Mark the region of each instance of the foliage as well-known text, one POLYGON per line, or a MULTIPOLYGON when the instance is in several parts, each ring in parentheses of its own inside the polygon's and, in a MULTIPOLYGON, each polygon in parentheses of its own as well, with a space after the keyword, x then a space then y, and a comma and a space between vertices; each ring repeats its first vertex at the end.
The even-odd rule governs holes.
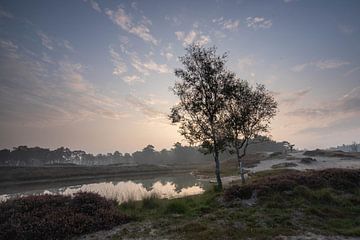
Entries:
POLYGON ((340 169, 325 169, 327 170, 316 171, 300 172, 296 171, 284 172, 274 176, 266 176, 256 179, 250 183, 243 186, 239 186, 235 185, 225 191, 224 198, 229 201, 237 198, 242 199, 247 199, 255 191, 259 197, 260 196, 273 192, 277 192, 292 191, 295 187, 302 186, 308 187, 313 189, 317 189, 326 187, 330 187, 338 190, 349 191, 360 187, 360 170, 340 169))
POLYGON ((67 239, 72 237, 72 236, 110 228, 130 221, 129 217, 119 211, 114 201, 108 200, 102 197, 97 194, 81 192, 76 194, 74 197, 58 195, 44 195, 23 197, 9 200, 0 204, 0 239, 67 239))
POLYGON ((216 192, 210 189, 201 195, 177 199, 159 199, 159 205, 154 209, 143 208, 140 202, 135 209, 125 209, 126 212, 135 211, 140 221, 136 224, 141 231, 133 231, 129 230, 120 232, 114 239, 132 238, 141 239, 148 237, 151 231, 153 238, 160 239, 279 239, 283 236, 292 236, 297 239, 326 239, 328 235, 332 236, 337 235, 335 239, 342 239, 341 235, 350 236, 360 236, 359 226, 360 222, 360 211, 359 170, 334 169, 319 171, 313 171, 309 173, 286 169, 270 170, 253 174, 250 181, 246 185, 234 187, 234 190, 243 192, 230 200, 224 201, 226 194, 234 191, 216 192), (240 198, 249 198, 260 183, 269 182, 269 178, 275 182, 274 186, 268 185, 269 189, 252 198, 256 201, 250 206, 246 204, 248 200, 244 201, 240 198), (170 205, 185 205, 187 210, 176 214, 169 214, 168 209, 170 205))
POLYGON ((209 153, 213 153, 216 166, 216 175, 218 187, 222 188, 220 173, 219 153, 225 149, 226 138, 224 125, 225 123, 225 116, 224 109, 227 102, 227 85, 235 78, 235 74, 227 70, 225 66, 227 55, 217 55, 215 47, 207 48, 194 44, 187 47, 185 56, 179 58, 184 68, 175 70, 175 75, 182 80, 176 82, 173 90, 175 95, 179 97, 179 103, 172 108, 169 116, 173 123, 180 123, 179 131, 188 141, 191 144, 201 145, 209 153))
POLYGON ((274 98, 264 85, 258 84, 254 89, 246 80, 234 79, 228 86, 228 95, 229 97, 226 106, 226 112, 227 116, 226 121, 227 136, 231 146, 235 149, 239 165, 242 182, 245 183, 242 158, 246 155, 246 151, 249 144, 253 139, 259 138, 260 134, 268 132, 270 125, 270 120, 275 116, 277 108, 277 104, 274 98))

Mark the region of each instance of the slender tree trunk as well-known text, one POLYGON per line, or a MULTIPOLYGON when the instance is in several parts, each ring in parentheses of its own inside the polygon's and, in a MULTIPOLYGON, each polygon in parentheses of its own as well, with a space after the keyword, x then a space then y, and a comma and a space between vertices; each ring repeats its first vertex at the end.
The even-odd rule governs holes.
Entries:
POLYGON ((220 174, 220 168, 219 153, 218 149, 215 147, 214 153, 215 167, 215 172, 216 176, 217 184, 219 190, 222 190, 222 182, 220 174))
POLYGON ((240 164, 240 170, 241 168, 240 173, 242 184, 245 184, 244 169, 243 164, 243 160, 241 157, 240 164))
POLYGON ((241 144, 241 147, 240 147, 238 142, 235 143, 237 158, 238 162, 239 172, 241 179, 242 184, 246 183, 245 182, 244 169, 244 165, 243 158, 246 154, 246 151, 248 143, 247 140, 241 144), (240 148, 241 148, 244 147, 243 153, 240 156, 240 148))

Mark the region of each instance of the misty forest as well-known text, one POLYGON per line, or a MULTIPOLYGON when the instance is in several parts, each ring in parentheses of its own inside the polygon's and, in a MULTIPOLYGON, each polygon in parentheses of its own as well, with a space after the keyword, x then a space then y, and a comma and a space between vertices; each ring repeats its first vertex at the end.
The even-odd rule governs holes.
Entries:
POLYGON ((360 49, 358 45, 360 38, 360 3, 356 1, 313 1, 297 0, 245 1, 143 1, 139 0, 119 1, 78 0, 74 1, 5 1, 0 3, 0 240, 45 239, 125 239, 129 240, 182 239, 360 239, 360 84, 360 49))

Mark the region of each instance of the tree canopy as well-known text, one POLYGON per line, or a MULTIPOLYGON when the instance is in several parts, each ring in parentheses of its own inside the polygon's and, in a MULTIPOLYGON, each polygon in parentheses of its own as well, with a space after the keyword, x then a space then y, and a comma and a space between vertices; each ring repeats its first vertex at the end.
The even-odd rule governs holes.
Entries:
POLYGON ((175 69, 175 76, 181 80, 176 82, 173 90, 175 95, 179 96, 179 103, 172 107, 170 117, 173 123, 179 123, 179 131, 188 141, 191 145, 199 145, 203 148, 207 149, 207 153, 213 153, 215 164, 215 171, 218 187, 222 189, 222 184, 220 174, 220 168, 219 153, 224 150, 229 143, 238 150, 240 145, 247 147, 248 140, 255 137, 259 134, 267 131, 269 127, 270 119, 275 115, 277 106, 275 100, 263 85, 257 85, 255 88, 251 87, 247 81, 238 79, 235 73, 228 70, 225 66, 227 58, 227 54, 217 55, 215 47, 206 48, 195 44, 186 47, 186 54, 179 58, 184 68, 175 69))

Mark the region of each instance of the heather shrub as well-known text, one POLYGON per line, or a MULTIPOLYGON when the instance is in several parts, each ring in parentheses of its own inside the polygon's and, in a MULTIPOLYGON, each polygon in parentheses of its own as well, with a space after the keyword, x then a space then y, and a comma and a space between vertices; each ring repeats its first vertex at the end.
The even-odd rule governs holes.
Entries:
POLYGON ((173 200, 166 206, 166 208, 165 212, 171 214, 185 214, 187 212, 188 208, 185 202, 177 199, 173 200))
POLYGON ((127 215, 121 213, 115 202, 104 198, 97 194, 81 192, 73 196, 52 195, 30 196, 9 200, 0 204, 0 239, 68 239, 76 235, 87 233, 95 231, 109 229, 117 225, 131 221, 127 215))
POLYGON ((262 196, 270 193, 277 192, 291 191, 300 186, 308 187, 312 189, 325 188, 331 188, 337 190, 348 192, 356 191, 360 186, 360 170, 348 169, 325 169, 327 170, 302 172, 281 173, 273 176, 266 176, 255 180, 243 186, 233 186, 226 190, 224 194, 224 199, 228 201, 235 199, 247 199, 251 197, 252 192, 256 191, 257 196, 262 196))

